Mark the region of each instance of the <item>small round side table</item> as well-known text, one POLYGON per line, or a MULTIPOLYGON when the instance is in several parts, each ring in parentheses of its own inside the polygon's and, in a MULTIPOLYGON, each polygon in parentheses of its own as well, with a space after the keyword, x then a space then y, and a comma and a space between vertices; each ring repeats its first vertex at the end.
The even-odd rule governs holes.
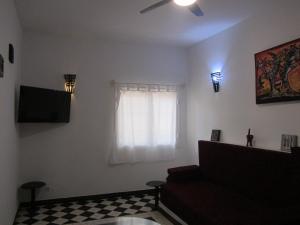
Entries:
POLYGON ((36 196, 36 190, 40 188, 41 188, 46 185, 46 183, 41 181, 32 181, 34 182, 23 183, 25 184, 21 185, 21 188, 25 190, 30 190, 31 194, 31 197, 30 206, 32 210, 34 207, 36 196))
POLYGON ((147 186, 154 187, 155 189, 155 208, 158 209, 159 205, 159 198, 161 187, 166 183, 163 181, 150 181, 146 183, 147 186))

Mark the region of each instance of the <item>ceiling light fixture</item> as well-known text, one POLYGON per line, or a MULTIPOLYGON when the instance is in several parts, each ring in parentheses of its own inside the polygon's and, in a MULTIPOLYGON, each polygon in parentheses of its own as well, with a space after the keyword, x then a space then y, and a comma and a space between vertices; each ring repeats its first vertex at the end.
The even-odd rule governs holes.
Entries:
POLYGON ((197 0, 174 0, 175 3, 180 6, 189 6, 195 3, 197 0))

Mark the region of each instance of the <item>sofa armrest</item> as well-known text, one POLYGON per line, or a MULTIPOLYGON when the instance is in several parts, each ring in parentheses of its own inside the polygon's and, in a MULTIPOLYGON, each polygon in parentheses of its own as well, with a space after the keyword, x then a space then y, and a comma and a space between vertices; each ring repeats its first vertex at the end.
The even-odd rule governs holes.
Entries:
POLYGON ((172 168, 168 169, 168 174, 167 181, 180 182, 195 180, 197 180, 201 178, 201 171, 199 166, 195 165, 190 165, 192 166, 185 166, 172 168))

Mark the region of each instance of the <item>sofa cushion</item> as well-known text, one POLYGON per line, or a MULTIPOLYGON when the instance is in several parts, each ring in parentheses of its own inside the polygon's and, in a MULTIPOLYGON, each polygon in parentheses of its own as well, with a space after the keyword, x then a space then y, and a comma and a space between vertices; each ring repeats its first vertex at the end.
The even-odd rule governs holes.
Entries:
POLYGON ((198 182, 178 183, 168 182, 163 189, 161 199, 164 204, 185 220, 191 225, 240 225, 275 225, 284 224, 289 225, 296 224, 300 218, 299 209, 297 206, 293 207, 282 207, 272 208, 266 207, 237 193, 212 183, 204 181, 196 181, 198 182))
POLYGON ((209 142, 205 141, 199 141, 199 161, 202 174, 205 177, 216 183, 232 189, 241 193, 249 198, 260 201, 264 204, 275 206, 279 206, 293 202, 299 202, 294 198, 296 194, 290 195, 289 193, 291 190, 292 185, 291 180, 291 172, 289 168, 291 158, 291 154, 266 150, 227 144, 209 142))
MULTIPOLYGON (((162 202, 172 209, 175 208, 164 201, 164 193, 165 193, 179 205, 182 212, 174 212, 182 215, 188 215, 185 219, 193 218, 197 221, 203 221, 207 224, 237 225, 254 225, 261 224, 263 210, 254 202, 237 193, 232 192, 222 187, 212 183, 204 181, 197 181, 199 182, 181 183, 173 183, 169 182, 164 187, 162 195, 162 202), (187 213, 183 211, 187 209, 187 213)), ((188 221, 190 225, 193 221, 188 221)))
POLYGON ((202 179, 201 178, 201 171, 198 165, 192 165, 190 166, 184 166, 172 168, 168 169, 168 174, 167 181, 182 182, 183 182, 202 179))

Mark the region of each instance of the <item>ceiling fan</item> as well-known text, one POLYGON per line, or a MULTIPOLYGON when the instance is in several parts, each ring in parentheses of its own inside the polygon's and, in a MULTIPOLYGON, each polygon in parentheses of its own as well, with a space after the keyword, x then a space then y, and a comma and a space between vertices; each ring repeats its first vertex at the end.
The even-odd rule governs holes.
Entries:
POLYGON ((141 14, 143 14, 150 11, 167 4, 172 2, 172 1, 176 4, 183 7, 187 7, 195 16, 203 16, 204 14, 203 12, 197 3, 197 0, 162 0, 140 11, 141 14))

